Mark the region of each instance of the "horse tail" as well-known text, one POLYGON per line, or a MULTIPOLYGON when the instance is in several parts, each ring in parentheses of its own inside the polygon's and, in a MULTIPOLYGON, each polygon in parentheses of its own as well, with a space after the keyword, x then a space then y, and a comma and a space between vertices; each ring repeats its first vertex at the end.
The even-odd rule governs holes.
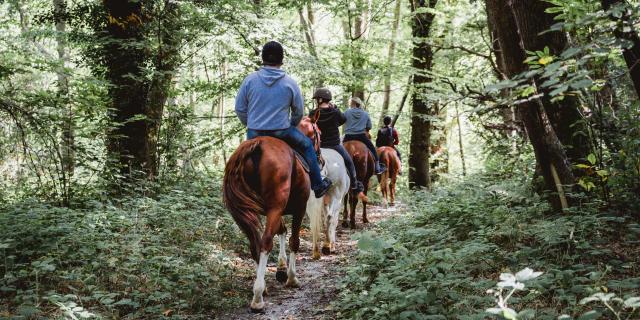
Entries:
POLYGON ((312 195, 310 195, 310 199, 307 204, 307 212, 309 217, 310 223, 310 229, 312 237, 312 244, 315 245, 320 243, 320 239, 323 228, 325 212, 324 205, 324 197, 321 199, 317 199, 312 195))
POLYGON ((231 156, 225 169, 223 184, 223 196, 224 204, 231 214, 236 223, 247 237, 249 241, 251 253, 254 260, 258 261, 262 226, 259 217, 263 210, 264 201, 247 180, 247 176, 251 176, 255 172, 262 154, 261 141, 254 139, 241 144, 237 151, 231 156), (253 161, 254 172, 248 172, 246 165, 249 160, 253 161))

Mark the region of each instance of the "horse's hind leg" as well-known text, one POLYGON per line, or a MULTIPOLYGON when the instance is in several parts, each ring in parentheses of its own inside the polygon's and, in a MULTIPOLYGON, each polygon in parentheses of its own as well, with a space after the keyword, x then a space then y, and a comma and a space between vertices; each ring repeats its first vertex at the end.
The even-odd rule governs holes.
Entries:
MULTIPOLYGON (((355 219, 356 209, 358 201, 358 198, 352 195, 350 197, 350 228, 352 229, 356 229, 356 224, 355 219)), ((366 186, 365 188, 365 193, 366 191, 366 186)))
POLYGON ((260 251, 256 275, 256 279, 254 283, 253 290, 254 295, 250 307, 253 312, 262 312, 265 306, 263 298, 263 294, 266 288, 266 284, 264 279, 266 271, 268 256, 273 246, 273 235, 280 230, 282 218, 282 209, 273 210, 273 209, 267 212, 266 226, 260 244, 260 251))
POLYGON ((287 233, 287 229, 284 222, 284 219, 281 219, 281 223, 280 230, 278 230, 279 248, 278 262, 277 267, 276 278, 278 282, 283 283, 287 280, 287 264, 286 247, 287 243, 286 239, 287 233))
POLYGON ((285 286, 290 287, 294 287, 296 288, 300 286, 300 284, 296 276, 296 255, 299 250, 300 243, 299 234, 303 217, 304 217, 306 206, 306 202, 304 202, 298 210, 294 209, 293 213, 292 226, 292 234, 289 240, 290 252, 288 273, 287 274, 288 278, 285 286))
MULTIPOLYGON (((369 223, 369 221, 367 217, 367 207, 368 201, 367 201, 363 199, 362 201, 363 217, 363 223, 369 223)), ((369 185, 369 183, 365 184, 364 193, 366 195, 368 191, 369 185)), ((355 220, 355 207, 354 209, 354 213, 353 214, 355 220)))
POLYGON ((344 206, 343 211, 343 218, 342 227, 345 228, 349 227, 348 218, 348 212, 349 214, 348 208, 350 195, 349 197, 349 192, 347 192, 347 194, 345 194, 343 201, 344 206))

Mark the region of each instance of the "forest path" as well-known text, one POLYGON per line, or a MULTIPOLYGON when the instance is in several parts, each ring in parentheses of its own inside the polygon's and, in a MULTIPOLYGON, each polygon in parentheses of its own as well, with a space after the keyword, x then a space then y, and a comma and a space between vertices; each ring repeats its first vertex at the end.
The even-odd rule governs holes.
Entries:
MULTIPOLYGON (((266 304, 265 312, 261 314, 254 314, 250 313, 248 306, 231 311, 218 316, 221 319, 249 319, 253 320, 278 319, 336 319, 330 304, 337 294, 336 287, 343 275, 340 271, 342 267, 352 263, 357 249, 357 241, 352 239, 353 234, 374 228, 378 223, 402 212, 402 204, 397 204, 387 209, 376 206, 368 206, 368 216, 370 223, 363 227, 361 207, 357 209, 356 221, 359 229, 355 230, 338 226, 337 241, 337 251, 329 256, 323 255, 320 260, 312 260, 311 252, 310 232, 305 228, 301 234, 301 248, 296 261, 297 274, 301 287, 297 289, 286 288, 275 280, 276 265, 272 260, 277 254, 276 250, 272 251, 271 258, 265 278, 268 292, 264 297, 266 304)), ((253 284, 255 273, 255 266, 252 260, 244 260, 243 268, 247 268, 246 287, 250 288, 253 284)), ((247 305, 250 301, 252 295, 246 295, 247 305)))

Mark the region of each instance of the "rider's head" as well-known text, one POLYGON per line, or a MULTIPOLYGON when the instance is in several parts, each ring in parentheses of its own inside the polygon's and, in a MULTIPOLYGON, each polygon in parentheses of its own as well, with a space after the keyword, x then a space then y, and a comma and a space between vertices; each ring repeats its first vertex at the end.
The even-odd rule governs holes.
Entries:
POLYGON ((385 116, 383 120, 384 125, 387 126, 391 124, 391 120, 392 120, 390 116, 385 116))
POLYGON ((275 41, 270 41, 265 44, 262 49, 261 56, 262 57, 263 65, 270 66, 281 66, 283 63, 284 50, 281 44, 275 41))
POLYGON ((361 108, 363 107, 363 103, 361 99, 357 97, 352 97, 350 100, 350 106, 353 108, 361 108))
POLYGON ((320 106, 326 103, 329 103, 332 99, 332 94, 330 90, 326 88, 319 88, 314 92, 313 99, 317 101, 318 106, 320 106))

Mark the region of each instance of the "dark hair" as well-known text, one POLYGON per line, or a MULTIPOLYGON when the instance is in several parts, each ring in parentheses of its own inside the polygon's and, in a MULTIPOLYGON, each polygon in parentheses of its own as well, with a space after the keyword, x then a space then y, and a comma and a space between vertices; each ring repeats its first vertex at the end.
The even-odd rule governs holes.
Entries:
POLYGON ((284 51, 282 45, 275 41, 270 41, 265 44, 262 49, 261 55, 264 65, 274 66, 281 65, 283 62, 284 51))
POLYGON ((391 120, 392 120, 390 116, 385 116, 383 120, 384 125, 389 125, 391 124, 391 120))

